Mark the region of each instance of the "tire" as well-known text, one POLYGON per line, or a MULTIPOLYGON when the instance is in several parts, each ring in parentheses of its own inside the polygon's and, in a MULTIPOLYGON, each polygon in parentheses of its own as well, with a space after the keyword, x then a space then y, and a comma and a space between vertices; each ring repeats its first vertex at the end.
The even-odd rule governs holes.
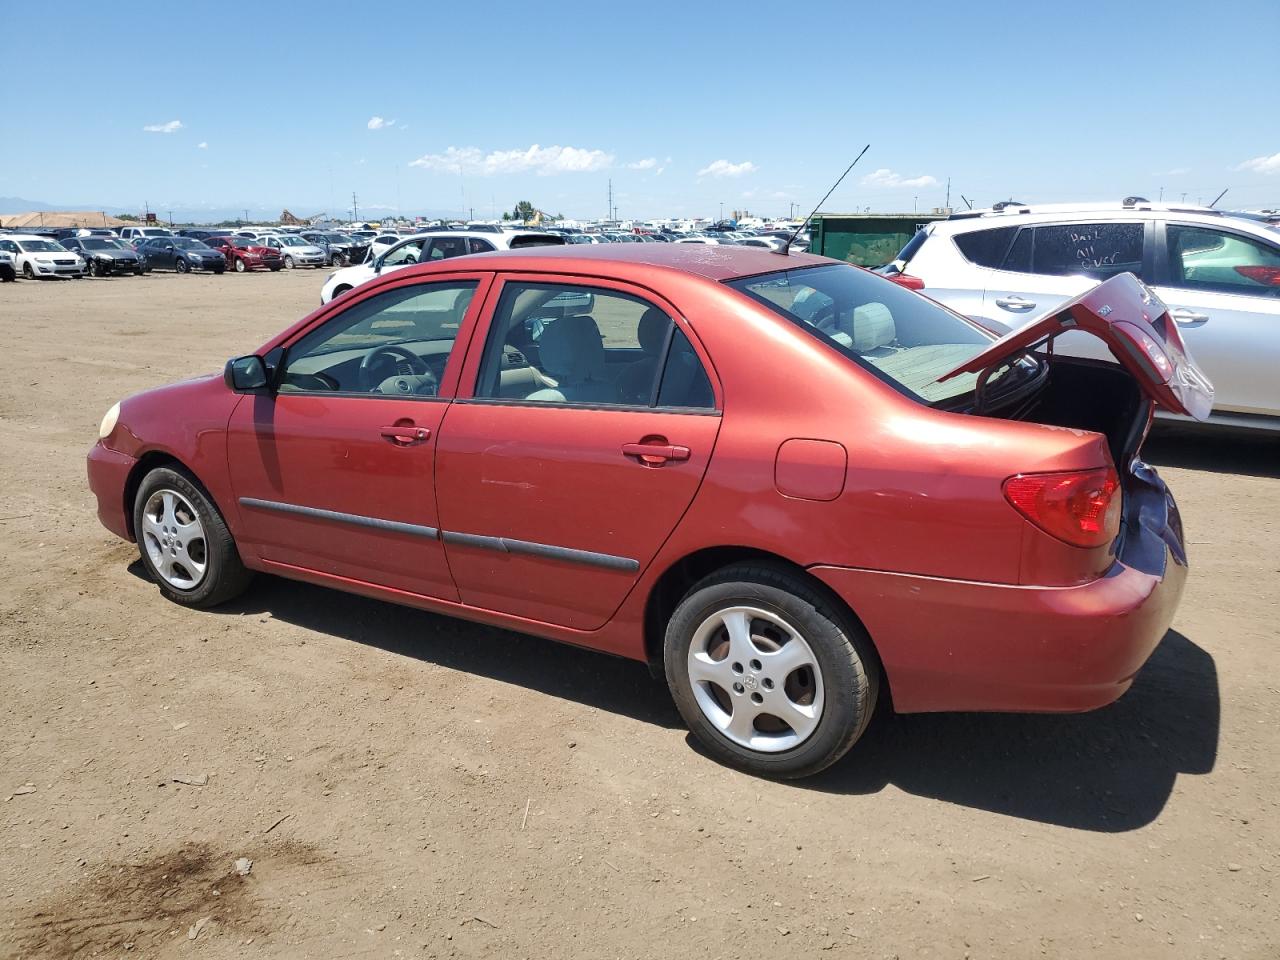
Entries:
POLYGON ((178 468, 161 467, 153 470, 144 477, 135 498, 133 520, 142 563, 165 597, 184 606, 209 608, 225 602, 244 592, 253 575, 244 567, 235 544, 220 513, 204 491, 187 472, 178 468), (189 529, 194 521, 199 523, 198 534, 185 545, 180 542, 182 532, 189 529), (203 557, 203 569, 197 568, 203 557))
POLYGON ((23 264, 22 271, 24 278, 28 280, 34 280, 35 278, 34 272, 29 262, 23 264))
POLYGON ((329 266, 339 268, 347 265, 345 256, 338 252, 333 252, 329 258, 329 266))
POLYGON ((180 274, 186 274, 190 271, 190 267, 185 259, 178 257, 175 262, 175 271, 180 274))
POLYGON ((133 268, 134 275, 139 277, 143 275, 143 267, 139 264, 133 268))
POLYGON ((101 271, 95 260, 90 260, 87 268, 89 276, 96 278, 100 276, 101 271))
POLYGON ((284 257, 284 267, 290 270, 295 269, 295 263, 291 257, 284 257))
POLYGON ((212 268, 212 273, 215 275, 222 275, 225 271, 225 267, 220 265, 212 268))
POLYGON ((246 271, 247 267, 242 259, 237 258, 234 262, 234 268, 236 272, 240 272, 242 273, 246 271))
POLYGON ((785 567, 761 563, 730 565, 695 584, 677 606, 667 626, 664 649, 666 678, 679 711, 695 737, 714 759, 752 774, 790 780, 815 774, 839 760, 863 734, 874 712, 879 686, 879 667, 870 639, 851 616, 813 584, 785 567), (739 623, 742 639, 736 645, 730 638, 729 623, 739 623), (745 724, 733 723, 741 709, 745 724))
POLYGON ((351 286, 343 285, 335 289, 331 299, 335 299, 349 292, 352 288, 351 286))
POLYGON ((279 265, 269 266, 270 272, 278 272, 283 268, 279 265))

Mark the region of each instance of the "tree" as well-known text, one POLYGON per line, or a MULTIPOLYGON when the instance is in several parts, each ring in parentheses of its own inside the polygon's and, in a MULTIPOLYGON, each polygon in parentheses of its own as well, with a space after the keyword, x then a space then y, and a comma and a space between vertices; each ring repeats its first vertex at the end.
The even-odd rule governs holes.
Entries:
POLYGON ((536 214, 536 210, 532 204, 526 200, 522 200, 517 203, 513 211, 511 219, 523 222, 530 220, 536 214))
POLYGON ((511 213, 504 211, 502 215, 502 221, 511 221, 511 213))
POLYGON ((138 222, 138 217, 130 214, 122 213, 117 215, 118 219, 131 222, 138 222))

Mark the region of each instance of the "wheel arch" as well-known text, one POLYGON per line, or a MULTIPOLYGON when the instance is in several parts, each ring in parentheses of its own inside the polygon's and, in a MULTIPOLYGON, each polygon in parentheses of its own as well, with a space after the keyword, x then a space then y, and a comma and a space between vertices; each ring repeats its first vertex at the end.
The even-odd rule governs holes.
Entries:
POLYGON ((884 669, 875 641, 856 611, 826 584, 796 563, 780 555, 757 548, 727 545, 698 550, 675 561, 656 579, 646 599, 643 622, 645 659, 651 673, 658 678, 664 677, 664 654, 666 625, 679 602, 694 584, 718 570, 738 563, 758 563, 780 568, 804 580, 807 585, 850 618, 869 640, 880 678, 885 705, 891 709, 892 699, 888 676, 884 669))

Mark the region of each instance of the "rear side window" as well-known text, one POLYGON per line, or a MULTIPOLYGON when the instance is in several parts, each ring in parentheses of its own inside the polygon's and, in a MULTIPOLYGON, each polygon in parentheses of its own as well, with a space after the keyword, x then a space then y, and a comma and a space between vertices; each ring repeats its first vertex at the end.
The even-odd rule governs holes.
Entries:
POLYGON ((530 235, 520 235, 512 238, 509 245, 511 249, 526 247, 548 245, 563 245, 565 241, 563 237, 551 235, 528 234, 530 235))
POLYGON ((1167 241, 1172 286, 1181 288, 1280 297, 1280 248, 1236 234, 1213 229, 1173 225, 1167 226, 1167 241))
POLYGON ((1087 276, 1101 281, 1127 271, 1141 277, 1144 223, 1086 223, 1035 227, 1032 256, 1032 273, 1065 276, 1087 276))
POLYGON ((900 251, 895 259, 904 265, 909 263, 926 241, 928 234, 926 230, 918 230, 900 251))
POLYGON ((468 242, 470 247, 471 253, 476 253, 489 252, 495 250, 494 246, 486 240, 477 238, 469 238, 468 242))
POLYGON ((1002 227, 988 230, 978 230, 961 234, 955 237, 955 243, 965 258, 975 265, 996 269, 1001 267, 1017 232, 1018 227, 1002 227))

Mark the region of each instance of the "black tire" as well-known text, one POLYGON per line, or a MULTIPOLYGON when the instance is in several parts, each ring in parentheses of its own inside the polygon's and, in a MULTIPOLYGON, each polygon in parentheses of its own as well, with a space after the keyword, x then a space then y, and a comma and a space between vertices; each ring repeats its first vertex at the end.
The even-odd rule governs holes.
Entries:
POLYGON ((134 276, 143 276, 143 267, 139 264, 133 268, 134 276))
POLYGON ((269 267, 271 272, 278 272, 283 268, 279 265, 274 265, 269 267))
POLYGON ((236 258, 234 261, 234 268, 236 272, 245 272, 247 268, 245 263, 242 259, 236 258))
POLYGON ((334 267, 342 267, 347 265, 346 259, 340 252, 332 252, 329 259, 329 266, 334 267))
POLYGON ((90 260, 87 268, 89 276, 96 278, 100 275, 100 269, 95 260, 90 260))
POLYGON ((184 258, 178 257, 175 262, 175 271, 180 274, 187 274, 190 270, 190 266, 184 258))
POLYGON ((343 285, 335 289, 331 299, 335 299, 349 292, 352 288, 351 286, 343 285))
POLYGON ((222 275, 225 271, 225 267, 220 265, 212 267, 212 271, 214 275, 222 275))
POLYGON ((152 470, 143 478, 136 495, 133 510, 134 529, 143 566, 157 584, 162 595, 173 602, 189 607, 208 608, 221 604, 241 594, 252 580, 252 572, 244 567, 233 539, 220 513, 207 494, 194 478, 181 468, 160 467, 152 470), (180 589, 166 582, 155 567, 144 540, 144 507, 153 495, 166 489, 176 491, 195 507, 204 530, 206 569, 204 577, 190 590, 180 589))
POLYGON ((813 775, 839 760, 863 734, 875 710, 880 674, 874 647, 862 627, 835 601, 801 575, 782 566, 765 563, 745 563, 725 567, 694 585, 680 602, 668 622, 665 640, 665 672, 674 700, 691 732, 712 757, 730 766, 767 778, 792 779, 813 775), (735 743, 710 721, 697 701, 687 667, 690 647, 698 627, 717 611, 743 605, 767 611, 793 627, 807 642, 821 672, 823 707, 815 729, 797 745, 781 752, 765 752, 735 743))

